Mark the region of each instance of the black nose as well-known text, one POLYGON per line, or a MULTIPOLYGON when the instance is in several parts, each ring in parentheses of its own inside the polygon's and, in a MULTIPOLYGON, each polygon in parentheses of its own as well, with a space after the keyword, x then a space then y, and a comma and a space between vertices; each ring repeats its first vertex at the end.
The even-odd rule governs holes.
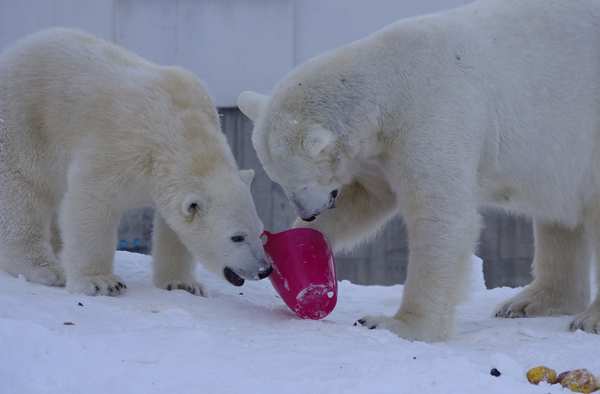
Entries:
POLYGON ((332 191, 331 194, 331 198, 335 199, 337 197, 338 193, 338 189, 336 189, 332 191))
POLYGON ((270 267, 266 270, 262 272, 259 272, 258 277, 259 275, 259 279, 263 279, 268 277, 272 272, 273 270, 272 266, 268 266, 270 267))
POLYGON ((316 215, 312 215, 312 216, 306 219, 303 218, 301 219, 307 222, 310 222, 316 219, 316 215))

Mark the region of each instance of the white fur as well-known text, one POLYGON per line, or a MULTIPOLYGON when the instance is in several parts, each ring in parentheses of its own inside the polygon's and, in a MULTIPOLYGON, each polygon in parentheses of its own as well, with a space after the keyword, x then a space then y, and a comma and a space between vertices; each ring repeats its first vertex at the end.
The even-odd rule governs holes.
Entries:
MULTIPOLYGON (((535 218, 536 242, 533 283, 515 298, 498 307, 496 315, 515 317, 581 313, 589 305, 589 261, 592 249, 600 257, 600 2, 587 0, 484 0, 456 10, 400 21, 367 38, 309 61, 280 82, 270 97, 243 92, 238 101, 241 110, 254 120, 253 144, 268 175, 283 187, 301 217, 320 214, 313 222, 296 221, 296 226, 317 228, 329 238, 336 250, 352 247, 375 233, 386 221, 401 212, 409 232, 410 259, 402 304, 394 317, 367 317, 360 321, 366 326, 386 328, 406 339, 432 341, 449 339, 454 331, 454 312, 466 286, 469 257, 474 250, 480 227, 476 206, 492 206, 535 218), (324 202, 335 188, 340 190, 335 209, 324 210, 324 202), (336 138, 315 139, 314 130, 323 130, 336 138)), ((575 319, 571 328, 600 332, 600 297, 586 311, 575 319)))
POLYGON ((81 32, 65 29, 52 29, 29 36, 17 44, 0 58, 0 267, 14 275, 23 274, 27 280, 52 285, 65 285, 69 291, 87 294, 118 294, 124 287, 123 281, 112 273, 118 223, 125 209, 140 205, 155 205, 156 211, 154 238, 154 283, 160 288, 183 288, 193 293, 208 294, 194 276, 196 260, 223 278, 225 266, 247 279, 256 279, 268 269, 260 237, 264 228, 257 216, 249 189, 253 171, 239 171, 220 127, 216 110, 203 86, 191 73, 177 67, 159 67, 117 46, 81 32), (244 242, 233 242, 232 236, 244 235, 244 242))

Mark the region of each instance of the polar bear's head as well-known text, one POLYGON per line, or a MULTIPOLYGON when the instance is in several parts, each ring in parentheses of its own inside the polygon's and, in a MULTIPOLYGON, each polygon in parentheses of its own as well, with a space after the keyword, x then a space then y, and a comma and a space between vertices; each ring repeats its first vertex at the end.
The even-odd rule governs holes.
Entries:
POLYGON ((188 179, 185 187, 177 191, 168 209, 167 222, 177 233, 182 241, 194 256, 198 260, 208 269, 236 286, 242 286, 244 279, 257 280, 267 277, 271 271, 271 267, 265 255, 261 238, 264 228, 257 214, 249 187, 255 172, 251 170, 235 171, 227 169, 204 176, 194 180, 188 179))
POLYGON ((340 187, 349 182, 347 169, 351 164, 340 149, 339 138, 311 116, 306 116, 292 106, 280 105, 276 108, 267 108, 273 100, 269 101, 268 97, 252 92, 243 92, 238 99, 238 105, 242 112, 254 121, 253 145, 266 172, 273 181, 281 185, 297 215, 305 221, 310 221, 327 209, 335 208, 335 201, 340 187))

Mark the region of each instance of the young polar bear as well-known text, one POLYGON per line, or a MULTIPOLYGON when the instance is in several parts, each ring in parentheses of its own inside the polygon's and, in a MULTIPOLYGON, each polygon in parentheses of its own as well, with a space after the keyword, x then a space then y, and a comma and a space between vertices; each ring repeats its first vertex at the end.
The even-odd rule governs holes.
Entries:
POLYGON ((269 275, 271 268, 265 257, 260 237, 264 228, 257 215, 249 189, 254 171, 239 171, 218 121, 218 115, 205 89, 190 72, 174 67, 159 67, 120 47, 81 32, 65 29, 51 29, 25 38, 0 58, 0 267, 15 276, 21 274, 29 281, 58 286, 66 284, 68 291, 92 295, 116 295, 125 289, 125 283, 112 272, 119 219, 126 209, 140 205, 155 205, 153 266, 155 286, 166 289, 181 288, 195 294, 209 295, 195 277, 195 261, 202 261, 209 270, 239 286, 246 279, 258 279, 269 275))
POLYGON ((595 251, 598 276, 600 251, 600 2, 588 0, 484 0, 457 10, 400 21, 367 38, 309 61, 280 82, 270 97, 244 91, 238 99, 239 108, 254 121, 253 144, 268 175, 283 188, 300 218, 294 225, 322 230, 337 251, 371 237, 385 222, 401 211, 409 232, 409 267, 401 305, 394 317, 368 316, 359 321, 369 328, 385 328, 408 340, 436 341, 449 339, 454 330, 455 309, 466 287, 470 260, 480 228, 477 206, 496 206, 517 214, 532 216, 535 224, 534 282, 519 294, 498 307, 497 317, 529 317, 579 313, 569 328, 600 332, 600 296, 588 307, 590 299, 590 258, 595 251))

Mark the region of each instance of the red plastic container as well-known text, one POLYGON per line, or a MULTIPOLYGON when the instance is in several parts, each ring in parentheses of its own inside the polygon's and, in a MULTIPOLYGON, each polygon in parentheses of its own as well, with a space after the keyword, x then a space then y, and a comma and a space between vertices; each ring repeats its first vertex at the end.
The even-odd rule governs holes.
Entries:
POLYGON ((325 318, 334 308, 337 301, 337 281, 334 258, 329 242, 323 234, 316 230, 307 228, 296 228, 273 234, 266 231, 262 234, 267 236, 267 241, 264 245, 264 250, 272 261, 273 271, 269 278, 275 289, 289 308, 302 318, 315 320, 325 318))

